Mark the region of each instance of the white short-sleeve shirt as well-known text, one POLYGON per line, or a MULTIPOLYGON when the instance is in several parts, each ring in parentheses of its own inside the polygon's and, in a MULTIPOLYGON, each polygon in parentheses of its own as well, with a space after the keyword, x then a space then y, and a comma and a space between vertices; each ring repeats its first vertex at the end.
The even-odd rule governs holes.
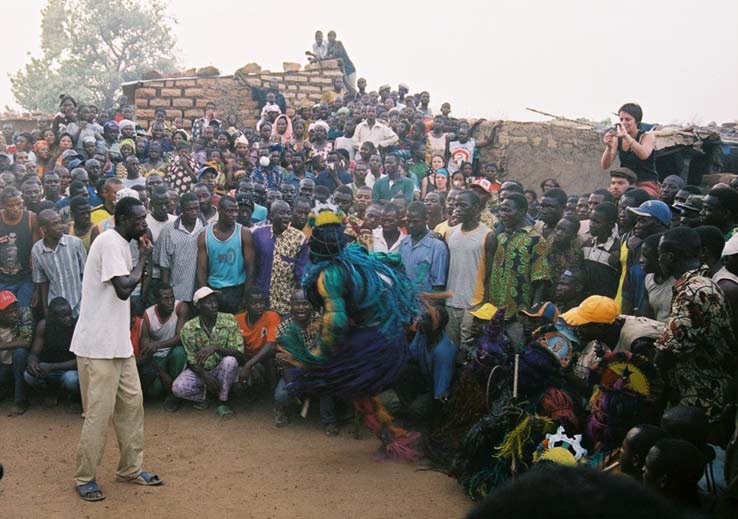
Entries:
POLYGON ((130 301, 118 298, 111 278, 130 275, 132 268, 132 260, 129 243, 113 228, 104 232, 97 237, 90 248, 83 276, 81 305, 79 317, 69 349, 78 356, 100 359, 127 358, 134 354, 130 337, 130 301))

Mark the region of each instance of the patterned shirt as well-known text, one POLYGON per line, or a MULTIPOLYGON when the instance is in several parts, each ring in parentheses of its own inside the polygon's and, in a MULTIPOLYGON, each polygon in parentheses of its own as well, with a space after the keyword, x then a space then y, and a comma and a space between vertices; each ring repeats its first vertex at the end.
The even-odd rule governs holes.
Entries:
POLYGON ((565 270, 569 270, 573 268, 581 268, 583 263, 584 258, 582 246, 582 241, 579 237, 575 237, 568 246, 562 249, 557 247, 551 246, 549 254, 549 259, 551 271, 551 279, 555 286, 561 275, 565 270))
MULTIPOLYGON (((172 189, 176 190, 180 196, 190 191, 193 183, 193 177, 180 163, 180 157, 173 157, 172 161, 169 165, 165 181, 172 189)), ((192 157, 189 157, 188 161, 190 169, 193 173, 197 173, 197 166, 192 157)))
POLYGON ((318 342, 317 343, 320 332, 321 320, 321 314, 318 312, 312 312, 309 322, 305 328, 301 327, 297 321, 292 317, 281 322, 277 328, 277 341, 279 345, 280 337, 287 335, 289 330, 296 331, 310 353, 315 355, 319 353, 318 342))
POLYGON ((266 186, 267 189, 278 189, 283 180, 283 176, 279 168, 270 166, 265 168, 258 167, 252 171, 251 176, 252 181, 262 183, 266 186))
POLYGON ((671 310, 663 333, 656 343, 658 350, 672 352, 676 364, 666 372, 666 376, 672 393, 670 399, 675 405, 703 407, 710 422, 717 422, 728 410, 730 384, 735 373, 735 359, 738 352, 730 314, 722 292, 709 276, 707 267, 703 266, 695 270, 686 272, 674 284, 671 310))
POLYGON ((498 235, 498 243, 494 258, 490 282, 490 299, 493 304, 499 307, 505 306, 507 317, 515 316, 520 308, 527 309, 533 300, 532 284, 537 281, 550 280, 551 276, 548 256, 549 246, 546 240, 530 226, 525 226, 512 233, 503 232, 498 235))
MULTIPOLYGON (((221 348, 233 349, 243 353, 244 351, 242 335, 237 322, 232 314, 218 313, 216 321, 210 334, 203 328, 199 317, 194 318, 185 323, 180 333, 181 341, 185 351, 187 363, 191 365, 197 365, 196 354, 202 349, 211 344, 221 348)), ((220 363, 223 358, 219 353, 213 353, 202 365, 205 370, 211 371, 220 363)))
POLYGON ((308 260, 307 241, 303 232, 288 226, 278 237, 274 235, 271 224, 257 228, 253 233, 253 246, 255 253, 255 283, 266 294, 268 307, 280 314, 285 314, 289 312, 292 293, 298 285, 308 260))

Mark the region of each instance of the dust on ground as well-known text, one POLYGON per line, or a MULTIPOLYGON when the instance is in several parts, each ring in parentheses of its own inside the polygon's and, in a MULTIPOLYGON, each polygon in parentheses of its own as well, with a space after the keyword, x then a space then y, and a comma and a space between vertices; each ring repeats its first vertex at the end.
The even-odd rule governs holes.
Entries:
POLYGON ((73 489, 74 458, 82 422, 81 416, 68 414, 63 406, 50 409, 35 405, 22 417, 7 417, 11 404, 6 400, 0 404, 0 461, 5 467, 5 478, 0 481, 0 515, 4 519, 27 518, 105 518, 110 517, 203 518, 258 517, 262 519, 300 518, 340 519, 405 518, 462 518, 471 506, 454 480, 435 471, 423 470, 423 463, 377 462, 372 459, 379 443, 366 429, 361 440, 352 438, 352 425, 344 425, 338 438, 326 437, 317 419, 293 417, 290 427, 275 429, 269 403, 235 406, 236 416, 226 423, 219 420, 213 409, 198 412, 186 404, 174 415, 163 411, 160 403, 147 403, 145 421, 146 443, 144 469, 158 473, 165 481, 165 486, 152 488, 114 482, 118 455, 117 444, 111 427, 97 480, 108 499, 101 502, 83 503, 73 489))

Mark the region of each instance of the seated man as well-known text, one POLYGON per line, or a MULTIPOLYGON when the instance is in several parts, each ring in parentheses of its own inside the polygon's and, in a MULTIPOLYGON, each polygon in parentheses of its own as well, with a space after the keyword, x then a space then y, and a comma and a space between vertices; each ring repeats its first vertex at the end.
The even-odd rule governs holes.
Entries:
POLYGON ((274 387, 273 353, 277 337, 277 328, 281 320, 279 315, 275 312, 267 310, 265 296, 261 289, 255 286, 247 288, 245 292, 244 303, 246 311, 235 315, 235 319, 240 329, 243 340, 244 356, 247 360, 240 370, 240 379, 244 383, 249 381, 255 364, 262 363, 266 371, 267 379, 270 383, 270 387, 274 387))
POLYGON ((0 291, 0 388, 14 386, 14 405, 11 411, 11 416, 24 414, 28 407, 27 392, 24 376, 33 330, 33 324, 30 310, 26 307, 19 306, 16 298, 11 291, 0 291))
MULTIPOLYGON (((76 323, 72 313, 72 309, 67 301, 59 296, 49 301, 47 317, 39 321, 27 361, 27 368, 24 374, 25 382, 32 387, 55 390, 60 387, 70 398, 70 404, 78 405, 80 394, 80 389, 76 358, 69 350, 76 323)), ((57 394, 52 394, 52 402, 56 402, 57 394)), ((79 412, 74 408, 75 413, 79 412)))
MULTIPOLYGON (((315 345, 319 334, 321 321, 320 313, 314 310, 307 298, 303 289, 297 289, 292 293, 291 302, 291 316, 280 324, 277 329, 277 342, 289 335, 289 330, 296 330, 303 339, 306 345, 315 345)), ((274 417, 276 427, 283 427, 289 424, 289 411, 290 398, 286 389, 287 381, 283 372, 280 378, 274 393, 275 404, 274 417)), ((328 436, 335 436, 339 434, 335 406, 335 399, 330 396, 320 397, 320 417, 328 436)), ((284 364, 280 361, 282 353, 277 353, 277 362, 281 368, 284 364)))
POLYGON ((223 418, 232 416, 233 412, 227 404, 231 387, 238 378, 238 366, 245 362, 243 354, 243 343, 237 323, 232 315, 218 312, 217 292, 208 287, 200 287, 193 295, 193 302, 200 315, 188 321, 181 330, 180 337, 186 355, 187 367, 172 383, 172 392, 175 397, 195 401, 195 407, 199 409, 207 408, 207 392, 217 395, 221 403, 217 413, 223 418))
POLYGON ((188 317, 188 307, 187 303, 175 300, 173 289, 169 284, 160 283, 156 288, 154 292, 156 303, 145 310, 141 329, 140 344, 141 354, 144 359, 148 369, 143 368, 145 375, 142 381, 142 389, 149 396, 158 397, 166 390, 166 396, 164 406, 165 410, 172 412, 177 410, 178 402, 171 392, 173 380, 183 371, 185 364, 185 356, 184 349, 181 344, 180 333, 188 317))

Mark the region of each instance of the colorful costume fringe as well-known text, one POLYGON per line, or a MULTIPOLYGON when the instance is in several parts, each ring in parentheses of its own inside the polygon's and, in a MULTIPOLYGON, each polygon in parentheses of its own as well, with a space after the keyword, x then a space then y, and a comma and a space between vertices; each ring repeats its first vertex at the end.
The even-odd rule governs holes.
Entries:
POLYGON ((280 348, 288 353, 295 368, 287 371, 288 391, 297 398, 315 397, 328 394, 354 402, 368 427, 383 441, 384 454, 389 457, 411 459, 416 456, 413 446, 419 436, 392 425, 392 418, 374 396, 391 385, 403 369, 408 358, 408 346, 404 329, 418 313, 417 297, 407 277, 387 261, 381 261, 356 245, 342 246, 338 233, 340 227, 329 220, 327 230, 316 225, 311 240, 311 253, 318 262, 306 273, 303 283, 308 298, 314 306, 322 308, 322 322, 317 347, 309 349, 298 334, 288 332, 278 340, 280 348))

